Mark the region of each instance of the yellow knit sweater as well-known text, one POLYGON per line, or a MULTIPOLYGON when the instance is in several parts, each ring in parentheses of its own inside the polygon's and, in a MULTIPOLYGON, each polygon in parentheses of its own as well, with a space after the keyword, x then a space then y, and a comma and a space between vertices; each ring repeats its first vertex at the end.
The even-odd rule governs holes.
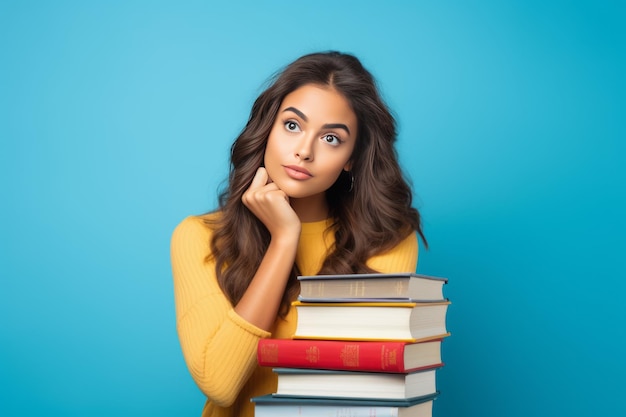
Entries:
MULTIPOLYGON (((255 413, 250 397, 276 392, 277 378, 270 368, 258 367, 256 359, 257 342, 262 338, 291 338, 295 330, 296 312, 293 307, 285 319, 278 318, 270 333, 258 328, 238 316, 217 283, 213 263, 204 261, 210 249, 211 230, 204 224, 201 217, 191 216, 182 221, 174 231, 171 243, 171 259, 173 271, 177 328, 183 354, 191 375, 200 389, 208 398, 202 413, 202 417, 252 417, 255 413)), ((296 262, 302 275, 315 275, 319 270, 328 249, 334 241, 333 234, 323 234, 330 223, 325 221, 302 224, 302 231, 297 252, 296 262)), ((371 258, 367 263, 370 267, 381 272, 412 272, 416 271, 418 247, 416 235, 412 233, 394 249, 382 255, 371 258)))

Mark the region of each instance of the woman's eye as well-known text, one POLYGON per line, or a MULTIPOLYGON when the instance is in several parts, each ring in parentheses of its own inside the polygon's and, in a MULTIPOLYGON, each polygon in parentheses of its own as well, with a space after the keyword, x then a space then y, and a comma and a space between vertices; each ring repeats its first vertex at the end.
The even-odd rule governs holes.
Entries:
POLYGON ((289 131, 292 132, 297 132, 299 131, 299 127, 297 123, 293 121, 288 121, 284 123, 285 128, 289 131))
POLYGON ((341 140, 336 136, 331 134, 328 134, 322 137, 323 141, 329 144, 336 146, 340 144, 341 144, 341 140))

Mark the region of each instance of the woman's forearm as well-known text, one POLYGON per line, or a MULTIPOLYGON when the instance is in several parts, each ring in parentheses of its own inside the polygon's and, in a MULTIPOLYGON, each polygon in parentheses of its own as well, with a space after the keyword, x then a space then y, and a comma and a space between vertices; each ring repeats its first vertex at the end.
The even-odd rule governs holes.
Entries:
POLYGON ((297 237, 293 238, 272 239, 257 271, 243 296, 235 308, 236 313, 245 320, 259 328, 268 331, 276 320, 287 281, 293 268, 298 242, 297 237))

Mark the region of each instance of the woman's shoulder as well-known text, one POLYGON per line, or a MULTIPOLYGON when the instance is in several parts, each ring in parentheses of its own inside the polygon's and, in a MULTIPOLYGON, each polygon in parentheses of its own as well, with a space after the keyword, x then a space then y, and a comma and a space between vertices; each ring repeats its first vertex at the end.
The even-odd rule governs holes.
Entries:
POLYGON ((185 241, 200 239, 206 241, 212 233, 212 224, 219 219, 219 212, 212 212, 201 215, 191 215, 184 218, 175 228, 172 235, 172 243, 182 240, 187 240, 185 241))

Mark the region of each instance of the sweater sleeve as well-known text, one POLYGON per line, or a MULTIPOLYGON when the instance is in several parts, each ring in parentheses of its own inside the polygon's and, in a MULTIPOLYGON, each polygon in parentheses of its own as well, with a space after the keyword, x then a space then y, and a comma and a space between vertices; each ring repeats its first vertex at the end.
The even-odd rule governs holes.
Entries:
POLYGON ((257 344, 259 339, 271 334, 249 323, 236 314, 232 306, 217 283, 214 263, 205 259, 209 251, 210 231, 198 217, 188 217, 179 224, 174 231, 171 242, 171 259, 173 274, 177 329, 184 358, 193 378, 203 393, 218 405, 224 407, 231 405, 237 397, 242 387, 255 369, 257 344))
POLYGON ((416 233, 411 233, 406 238, 393 248, 385 253, 374 256, 367 261, 367 265, 371 268, 379 272, 385 273, 408 272, 416 272, 418 257, 418 243, 416 233))

